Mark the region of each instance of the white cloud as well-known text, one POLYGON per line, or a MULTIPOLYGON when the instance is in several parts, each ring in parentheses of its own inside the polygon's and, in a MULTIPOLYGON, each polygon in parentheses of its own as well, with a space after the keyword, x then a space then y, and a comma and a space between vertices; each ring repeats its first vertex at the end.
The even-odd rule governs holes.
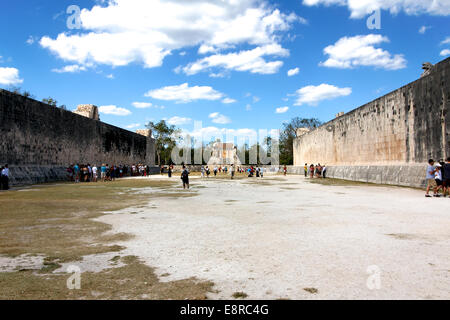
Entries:
POLYGON ((29 36, 29 37, 26 41, 27 44, 30 45, 34 44, 35 40, 33 36, 29 36))
POLYGON ((125 127, 128 129, 132 129, 137 128, 141 126, 142 125, 137 123, 135 124, 131 124, 125 127))
POLYGON ((252 106, 249 104, 247 104, 246 107, 246 111, 252 111, 252 106))
POLYGON ((445 57, 446 56, 450 55, 450 49, 445 49, 441 51, 440 54, 440 55, 445 57))
MULTIPOLYGON (((140 62, 147 68, 161 66, 166 56, 170 55, 172 51, 199 46, 199 53, 210 53, 240 45, 248 45, 258 47, 277 44, 281 33, 290 30, 295 22, 305 23, 305 20, 293 14, 283 13, 265 0, 231 0, 227 1, 209 0, 182 1, 177 0, 116 0, 112 1, 104 1, 90 9, 81 10, 82 31, 75 33, 61 33, 55 38, 45 36, 40 39, 40 45, 54 53, 59 58, 82 65, 89 63, 116 66, 124 66, 134 62, 140 62)), ((242 68, 248 70, 252 68, 242 68)))
POLYGON ((133 102, 132 105, 136 108, 141 109, 150 108, 154 105, 152 103, 142 102, 133 102))
POLYGON ((85 71, 87 70, 86 67, 77 65, 67 65, 62 68, 58 69, 52 69, 52 72, 59 73, 77 73, 81 71, 85 71))
POLYGON ((106 78, 111 79, 115 79, 115 76, 112 74, 110 74, 106 76, 106 78))
POLYGON ((291 69, 287 72, 287 74, 289 77, 299 74, 300 70, 298 67, 297 68, 291 69))
POLYGON ((0 67, 0 84, 5 85, 14 85, 23 83, 23 79, 20 79, 19 74, 19 70, 15 68, 6 68, 0 67))
POLYGON ((232 104, 238 102, 235 100, 230 98, 226 98, 222 100, 222 103, 225 104, 232 104))
POLYGON ((189 83, 185 83, 177 86, 169 86, 154 90, 151 90, 145 94, 145 96, 160 100, 172 101, 176 101, 178 103, 188 103, 193 101, 202 100, 211 100, 209 101, 219 100, 223 98, 224 94, 219 92, 208 86, 199 86, 189 87, 189 83))
POLYGON ((286 107, 281 107, 276 109, 276 113, 278 114, 282 114, 287 112, 289 109, 289 107, 285 106, 286 107))
POLYGON ((193 62, 182 68, 183 72, 188 75, 192 75, 215 68, 222 68, 227 70, 242 71, 248 71, 257 74, 275 74, 283 66, 283 62, 279 60, 275 61, 267 61, 262 57, 267 56, 271 56, 284 57, 289 56, 289 51, 283 48, 278 44, 272 44, 268 45, 262 46, 249 50, 246 50, 238 52, 225 54, 216 54, 193 62))
POLYGON ((406 67, 406 61, 403 55, 391 55, 389 52, 373 46, 385 42, 389 42, 389 38, 374 34, 370 34, 368 35, 360 35, 352 37, 344 37, 340 39, 333 45, 328 46, 324 50, 324 54, 329 56, 328 60, 320 63, 321 66, 337 68, 348 69, 363 66, 371 66, 388 70, 398 70, 406 67))
POLYGON ((127 116, 131 114, 131 111, 128 110, 123 108, 120 108, 114 105, 110 105, 106 106, 100 106, 99 108, 99 112, 105 114, 110 115, 123 116, 127 116))
POLYGON ((419 33, 421 34, 425 34, 427 30, 431 28, 430 26, 423 26, 419 29, 419 33))
POLYGON ((307 6, 323 5, 327 6, 334 5, 347 6, 351 13, 351 18, 362 18, 376 10, 381 9, 390 11, 391 14, 397 14, 401 12, 404 12, 409 15, 429 14, 431 15, 446 16, 450 15, 450 2, 447 0, 363 0, 303 0, 303 4, 307 6))
POLYGON ((253 96, 253 103, 258 103, 261 99, 259 97, 255 96, 253 96))
POLYGON ((167 120, 167 123, 171 125, 177 125, 175 126, 181 125, 188 124, 192 122, 192 120, 191 118, 187 118, 176 116, 173 117, 167 120))
POLYGON ((440 43, 441 45, 450 44, 450 37, 448 37, 440 43))
POLYGON ((217 112, 209 115, 209 118, 212 119, 212 122, 218 124, 227 124, 231 123, 231 119, 228 117, 221 114, 217 112))
POLYGON ((326 84, 322 84, 318 86, 312 86, 312 85, 304 87, 296 91, 297 97, 295 104, 296 106, 300 106, 304 104, 315 106, 321 101, 325 100, 329 100, 344 96, 348 96, 352 93, 352 89, 348 87, 346 88, 340 88, 332 85, 326 84))

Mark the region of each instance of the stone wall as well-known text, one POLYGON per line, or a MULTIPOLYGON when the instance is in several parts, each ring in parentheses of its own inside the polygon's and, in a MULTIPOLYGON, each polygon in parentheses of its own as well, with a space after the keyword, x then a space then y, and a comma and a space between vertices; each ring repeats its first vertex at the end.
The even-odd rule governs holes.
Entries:
POLYGON ((11 177, 12 183, 25 183, 46 182, 64 179, 66 175, 64 168, 73 163, 88 164, 122 164, 143 163, 154 166, 154 157, 149 156, 148 151, 154 144, 154 139, 125 130, 61 109, 0 89, 0 164, 8 163, 11 167, 11 177))
POLYGON ((303 167, 305 163, 326 164, 329 169, 329 176, 352 180, 366 180, 370 182, 390 181, 394 184, 412 186, 419 186, 423 184, 425 171, 424 166, 429 158, 439 160, 450 156, 450 115, 449 111, 450 97, 450 58, 435 65, 430 74, 380 98, 335 119, 316 129, 297 138, 294 143, 294 166, 303 167), (409 165, 415 169, 406 169, 409 165), (386 174, 394 176, 389 179, 386 174), (411 178, 412 173, 417 176, 411 178), (371 178, 381 176, 384 178, 371 178))

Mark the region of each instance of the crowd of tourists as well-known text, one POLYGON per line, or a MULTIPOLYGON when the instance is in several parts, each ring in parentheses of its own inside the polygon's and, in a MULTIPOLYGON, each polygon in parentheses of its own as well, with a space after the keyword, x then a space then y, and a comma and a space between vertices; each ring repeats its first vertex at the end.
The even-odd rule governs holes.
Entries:
POLYGON ((142 164, 134 164, 130 166, 124 165, 116 165, 102 164, 101 166, 86 164, 88 165, 72 164, 67 169, 67 174, 68 180, 76 183, 85 182, 96 182, 100 181, 104 182, 109 181, 114 181, 119 178, 127 177, 146 176, 150 176, 150 167, 142 164))
POLYGON ((432 159, 429 160, 426 172, 427 186, 425 197, 433 197, 430 195, 430 191, 432 188, 434 197, 446 197, 450 195, 450 157, 445 160, 447 161, 441 160, 436 162, 432 159))
POLYGON ((213 173, 216 178, 220 174, 228 175, 230 173, 233 180, 236 174, 246 174, 250 178, 254 177, 259 178, 264 178, 264 168, 257 166, 250 166, 246 168, 240 166, 236 166, 236 167, 232 164, 229 169, 228 166, 215 166, 211 172, 210 166, 201 166, 201 178, 209 178, 213 173))
POLYGON ((326 178, 327 169, 326 165, 322 166, 320 163, 316 165, 312 164, 308 166, 307 162, 304 167, 304 176, 312 179, 315 178, 326 178))
POLYGON ((0 168, 0 190, 9 190, 9 172, 8 163, 0 168))

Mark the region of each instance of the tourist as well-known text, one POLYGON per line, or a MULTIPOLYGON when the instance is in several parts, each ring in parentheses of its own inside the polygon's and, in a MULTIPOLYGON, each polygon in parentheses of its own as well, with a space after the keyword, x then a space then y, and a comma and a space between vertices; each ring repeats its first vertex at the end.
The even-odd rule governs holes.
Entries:
POLYGON ((172 166, 169 166, 168 173, 168 177, 171 178, 172 176, 172 166))
POLYGON ((183 189, 189 189, 189 172, 185 165, 183 165, 183 170, 181 175, 181 179, 183 183, 183 189))
POLYGON ((8 164, 6 164, 2 169, 0 173, 1 189, 2 190, 9 190, 9 171, 8 164))
POLYGON ((285 165, 283 169, 283 173, 285 177, 287 174, 287 166, 285 165))
POLYGON ((260 177, 263 178, 264 172, 264 170, 262 166, 260 169, 260 177))
POLYGON ((98 180, 98 169, 96 165, 95 164, 92 168, 92 181, 96 183, 98 180))
POLYGON ((73 182, 74 180, 74 176, 73 165, 70 165, 67 169, 68 177, 67 175, 68 181, 69 181, 73 182))
POLYGON ((102 164, 101 169, 101 178, 102 182, 105 182, 106 181, 106 177, 107 169, 105 164, 102 164))
POLYGON ((216 177, 218 173, 218 170, 217 165, 214 169, 214 176, 216 177))
POLYGON ((312 165, 311 163, 309 172, 310 174, 310 178, 313 179, 314 177, 315 167, 313 163, 312 165))
POLYGON ((325 164, 322 170, 322 175, 325 180, 326 178, 326 174, 327 168, 325 164))
POLYGON ((233 164, 231 166, 231 179, 234 179, 235 173, 235 168, 233 164))
POLYGON ((74 167, 75 183, 79 183, 80 181, 80 168, 79 164, 76 164, 74 167))
POLYGON ((443 178, 444 192, 444 196, 445 198, 448 194, 450 197, 450 157, 446 159, 446 164, 445 162, 442 168, 443 178))
POLYGON ((204 178, 205 174, 205 169, 203 165, 201 168, 201 178, 204 178))
POLYGON ((308 172, 308 164, 306 163, 305 162, 304 171, 305 178, 307 178, 308 172))
POLYGON ((437 198, 437 186, 435 178, 436 169, 434 166, 434 161, 435 160, 431 159, 428 161, 428 165, 426 171, 427 188, 425 197, 431 197, 429 194, 430 189, 433 188, 435 198, 436 196, 437 198))
POLYGON ((443 190, 444 195, 445 193, 445 192, 443 188, 443 183, 442 170, 441 172, 442 165, 439 163, 437 163, 435 167, 436 169, 435 176, 436 186, 437 184, 436 193, 438 197, 439 195, 439 190, 443 190))
POLYGON ((210 172, 211 174, 209 167, 210 166, 206 166, 206 170, 207 178, 211 177, 210 176, 210 172))
POLYGON ((258 166, 256 169, 256 178, 259 178, 260 176, 260 170, 258 166))

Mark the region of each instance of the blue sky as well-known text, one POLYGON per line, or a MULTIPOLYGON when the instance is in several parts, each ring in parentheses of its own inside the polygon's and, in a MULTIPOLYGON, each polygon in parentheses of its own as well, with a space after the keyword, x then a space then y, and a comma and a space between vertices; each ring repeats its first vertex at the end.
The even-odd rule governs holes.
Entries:
POLYGON ((7 89, 13 84, 31 92, 39 99, 51 96, 72 111, 79 103, 100 105, 102 121, 132 130, 143 128, 147 122, 165 119, 187 130, 193 130, 193 120, 201 121, 210 131, 228 129, 242 130, 255 129, 276 129, 293 117, 316 117, 323 121, 331 120, 340 111, 347 112, 420 77, 422 61, 439 62, 450 55, 450 1, 404 0, 366 1, 358 6, 346 0, 299 0, 295 1, 223 0, 149 0, 83 1, 15 0, 2 3, 0 14, 0 87, 7 89), (66 11, 71 4, 81 8, 81 28, 69 29, 67 22, 76 23, 66 11), (381 11, 381 29, 368 29, 367 20, 378 7, 381 11))

